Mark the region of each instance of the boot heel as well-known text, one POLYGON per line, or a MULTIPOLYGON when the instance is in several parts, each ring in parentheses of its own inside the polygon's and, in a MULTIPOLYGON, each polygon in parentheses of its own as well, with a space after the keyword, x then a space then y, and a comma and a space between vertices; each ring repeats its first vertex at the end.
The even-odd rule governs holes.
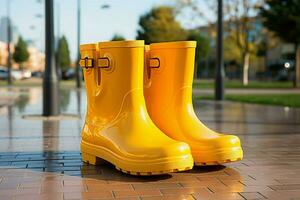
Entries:
POLYGON ((106 161, 93 155, 85 153, 82 153, 82 161, 89 164, 93 165, 97 165, 105 163, 106 161))

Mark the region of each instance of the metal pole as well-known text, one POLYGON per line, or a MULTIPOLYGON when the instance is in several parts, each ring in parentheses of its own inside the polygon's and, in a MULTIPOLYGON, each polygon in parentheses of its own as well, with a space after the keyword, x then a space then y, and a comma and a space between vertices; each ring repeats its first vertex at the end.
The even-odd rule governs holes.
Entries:
POLYGON ((59 80, 62 78, 62 72, 60 64, 60 57, 61 55, 59 53, 59 48, 61 36, 60 35, 60 6, 59 2, 56 3, 57 15, 57 19, 56 17, 57 23, 57 46, 56 51, 57 55, 56 58, 56 62, 57 72, 59 80))
POLYGON ((80 5, 81 7, 81 1, 79 0, 77 0, 78 9, 77 12, 77 42, 78 46, 77 48, 78 50, 77 55, 76 72, 76 84, 77 88, 81 88, 82 82, 82 70, 79 64, 80 58, 80 53, 79 49, 80 43, 80 33, 81 25, 80 21, 81 17, 81 10, 80 5))
POLYGON ((218 0, 218 12, 217 31, 217 58, 216 67, 215 86, 215 100, 224 100, 224 79, 223 81, 225 74, 224 70, 223 55, 223 0, 218 0))
POLYGON ((54 50, 55 52, 54 35, 54 21, 53 4, 53 0, 45 0, 45 46, 46 54, 44 79, 43 80, 43 116, 55 116, 60 114, 59 103, 59 83, 56 70, 55 61, 55 57, 54 50))
POLYGON ((11 57, 11 34, 12 30, 11 29, 10 12, 10 0, 7 0, 7 16, 8 14, 7 19, 7 52, 8 50, 7 65, 8 74, 7 81, 8 85, 11 85, 12 83, 11 71, 12 66, 11 59, 12 55, 11 57))

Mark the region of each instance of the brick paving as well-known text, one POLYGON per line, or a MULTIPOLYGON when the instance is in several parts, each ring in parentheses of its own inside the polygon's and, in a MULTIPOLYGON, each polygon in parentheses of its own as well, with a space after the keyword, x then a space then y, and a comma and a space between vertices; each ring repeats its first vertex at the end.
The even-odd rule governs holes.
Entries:
POLYGON ((41 113, 41 88, 33 88, 22 92, 26 95, 17 100, 14 105, 0 106, 0 199, 47 199, 51 200, 62 199, 164 199, 229 199, 247 199, 296 200, 300 198, 300 109, 233 103, 229 102, 217 103, 209 101, 195 102, 195 107, 200 118, 210 127, 220 131, 237 134, 241 139, 246 157, 242 161, 221 166, 207 167, 195 167, 191 171, 148 177, 137 177, 124 174, 114 169, 109 163, 97 166, 93 166, 82 163, 79 148, 81 127, 85 110, 85 96, 84 91, 61 91, 66 102, 62 102, 63 113, 79 114, 82 118, 56 121, 52 121, 23 118, 24 115, 41 113))

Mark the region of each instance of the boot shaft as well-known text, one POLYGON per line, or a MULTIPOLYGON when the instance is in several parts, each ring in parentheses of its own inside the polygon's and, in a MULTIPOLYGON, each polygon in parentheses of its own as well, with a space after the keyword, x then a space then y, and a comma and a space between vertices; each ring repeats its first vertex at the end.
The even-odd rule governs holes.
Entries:
POLYGON ((158 43, 154 43, 150 45, 150 50, 148 50, 149 58, 147 70, 149 75, 146 77, 151 83, 151 87, 159 87, 163 81, 166 88, 172 88, 176 89, 187 86, 192 86, 194 70, 195 52, 196 42, 192 41, 184 41, 180 42, 174 42, 158 43))
POLYGON ((188 41, 184 42, 178 42, 156 43, 150 45, 150 51, 146 52, 149 58, 147 63, 145 65, 145 69, 148 73, 145 77, 144 92, 148 110, 151 116, 156 115, 170 115, 166 112, 173 112, 175 107, 178 109, 187 110, 186 106, 192 107, 192 86, 194 71, 195 52, 196 42, 188 41), (157 109, 160 109, 160 114, 156 113, 157 109))
POLYGON ((84 75, 88 99, 87 115, 86 120, 91 123, 106 124, 110 121, 114 120, 122 108, 126 97, 127 99, 127 106, 130 106, 131 113, 132 112, 144 105, 144 101, 139 100, 143 97, 143 73, 144 51, 144 43, 141 41, 120 41, 116 42, 101 42, 96 45, 81 45, 81 65, 84 69, 84 75))

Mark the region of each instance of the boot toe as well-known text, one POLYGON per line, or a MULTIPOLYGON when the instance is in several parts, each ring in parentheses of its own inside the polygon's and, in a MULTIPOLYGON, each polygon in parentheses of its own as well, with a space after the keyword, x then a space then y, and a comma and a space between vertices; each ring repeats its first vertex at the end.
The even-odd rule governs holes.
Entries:
POLYGON ((183 142, 176 142, 160 147, 159 149, 161 158, 162 157, 173 157, 188 156, 192 153, 191 152, 189 145, 183 142))
POLYGON ((213 146, 216 148, 225 148, 240 147, 241 145, 239 137, 234 135, 223 135, 223 134, 215 140, 213 146))
POLYGON ((192 152, 195 162, 196 165, 216 165, 228 162, 234 161, 241 160, 243 156, 243 152, 241 147, 240 138, 234 135, 226 135, 220 134, 218 137, 200 142, 204 145, 196 147, 192 148, 192 152))

